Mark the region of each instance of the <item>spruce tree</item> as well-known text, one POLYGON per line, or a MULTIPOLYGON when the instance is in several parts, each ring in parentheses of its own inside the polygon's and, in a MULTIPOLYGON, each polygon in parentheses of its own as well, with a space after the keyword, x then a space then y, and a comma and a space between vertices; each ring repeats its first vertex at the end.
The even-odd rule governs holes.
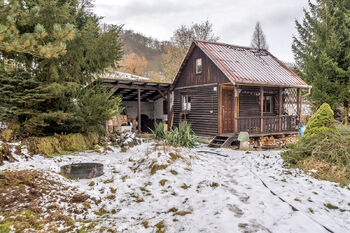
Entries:
POLYGON ((350 1, 346 0, 339 0, 335 1, 329 0, 316 0, 315 5, 309 1, 310 11, 304 10, 305 17, 302 22, 296 21, 296 27, 299 35, 293 38, 293 43, 292 47, 297 64, 298 72, 301 77, 313 87, 311 97, 317 108, 325 102, 329 103, 333 110, 342 104, 345 108, 345 117, 344 121, 347 125, 347 110, 349 105, 350 95, 350 1))
MULTIPOLYGON (((17 40, 15 48, 10 50, 0 47, 0 58, 5 68, 0 72, 3 84, 0 88, 0 120, 15 121, 20 124, 20 129, 23 134, 32 135, 48 135, 56 133, 86 132, 95 129, 110 117, 120 102, 119 97, 108 101, 109 95, 108 90, 102 89, 97 85, 92 85, 88 88, 91 92, 86 92, 87 87, 92 83, 97 75, 103 73, 105 69, 113 65, 121 58, 122 52, 121 44, 118 35, 120 26, 112 26, 106 31, 102 31, 99 26, 100 18, 91 12, 91 1, 81 0, 22 0, 19 7, 14 8, 16 13, 24 11, 31 12, 35 9, 39 9, 32 18, 26 21, 24 26, 20 20, 14 21, 14 26, 18 31, 16 32, 19 37, 36 32, 37 25, 41 25, 45 29, 46 35, 40 40, 43 46, 53 46, 60 36, 56 34, 64 30, 62 25, 71 25, 74 31, 74 37, 64 41, 64 52, 58 54, 48 55, 42 54, 39 47, 26 47, 23 51, 23 45, 26 41, 17 40), (81 121, 82 112, 94 115, 89 120, 81 121), (99 109, 101 111, 88 111, 82 103, 89 103, 91 108, 99 109), (31 82, 33 86, 22 84, 18 88, 16 83, 31 82), (8 96, 13 96, 5 102, 1 100, 8 96), (102 99, 108 102, 108 104, 102 104, 102 99), (29 99, 25 104, 21 99, 29 99), (99 107, 104 105, 105 109, 99 107)), ((0 24, 5 26, 7 17, 0 17, 0 24)), ((2 31, 0 35, 5 38, 7 32, 2 31)), ((15 4, 17 1, 9 1, 4 4, 15 4)))

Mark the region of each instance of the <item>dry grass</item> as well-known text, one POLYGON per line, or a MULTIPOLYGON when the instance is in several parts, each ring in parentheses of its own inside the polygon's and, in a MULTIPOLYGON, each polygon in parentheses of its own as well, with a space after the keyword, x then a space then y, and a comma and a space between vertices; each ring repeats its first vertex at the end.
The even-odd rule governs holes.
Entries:
POLYGON ((215 188, 219 186, 220 185, 216 182, 213 182, 209 185, 214 188, 215 188))
POLYGON ((105 196, 107 197, 105 198, 109 200, 113 200, 117 197, 116 196, 112 194, 112 195, 105 196))
POLYGON ((99 136, 97 133, 90 133, 85 135, 81 134, 77 134, 57 135, 45 137, 31 137, 24 140, 24 141, 28 148, 28 151, 33 154, 41 154, 50 156, 57 154, 65 154, 68 152, 77 152, 86 150, 90 149, 94 149, 94 145, 98 144, 99 136))
POLYGON ((163 179, 159 181, 160 185, 162 186, 166 185, 164 184, 169 180, 163 179))
POLYGON ((191 187, 191 185, 188 185, 184 183, 181 187, 181 188, 186 190, 187 189, 191 187))
POLYGON ((79 193, 73 188, 61 184, 53 178, 47 173, 31 170, 24 170, 20 171, 7 171, 3 172, 6 178, 4 182, 0 182, 0 215, 4 217, 0 222, 0 232, 5 232, 9 226, 13 227, 15 232, 24 232, 25 229, 28 232, 41 232, 43 228, 46 228, 45 232, 59 232, 58 227, 60 226, 66 231, 75 231, 74 220, 76 214, 82 214, 87 213, 88 209, 84 204, 79 211, 76 207, 77 203, 88 201, 89 196, 84 194, 79 193))
POLYGON ((157 171, 166 169, 168 166, 169 165, 164 164, 160 165, 155 162, 154 162, 148 167, 152 170, 150 171, 152 176, 153 175, 157 172, 157 171))
POLYGON ((349 168, 330 164, 330 163, 317 159, 313 157, 309 157, 297 163, 297 167, 301 168, 302 169, 306 172, 313 170, 317 170, 317 172, 312 172, 310 173, 314 178, 336 182, 341 184, 342 186, 350 183, 350 172, 349 168))
POLYGON ((174 207, 170 209, 169 208, 168 213, 173 213, 173 216, 184 216, 192 213, 192 212, 191 210, 185 211, 180 211, 176 208, 174 207))
POLYGON ((176 175, 178 174, 178 172, 174 170, 170 170, 171 174, 176 175))
POLYGON ((155 225, 156 229, 156 233, 165 233, 165 229, 166 227, 164 221, 161 221, 159 222, 155 225))

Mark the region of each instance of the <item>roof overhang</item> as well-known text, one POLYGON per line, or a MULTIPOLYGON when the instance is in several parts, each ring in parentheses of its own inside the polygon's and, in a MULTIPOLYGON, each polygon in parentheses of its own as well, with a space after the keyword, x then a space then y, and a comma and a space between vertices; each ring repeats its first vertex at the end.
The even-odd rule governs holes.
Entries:
POLYGON ((112 88, 113 92, 110 96, 122 96, 123 101, 137 101, 138 95, 138 90, 140 90, 141 96, 141 101, 147 102, 151 102, 163 97, 166 98, 167 93, 171 84, 169 83, 152 82, 144 81, 140 81, 113 79, 104 78, 100 78, 101 86, 112 88))

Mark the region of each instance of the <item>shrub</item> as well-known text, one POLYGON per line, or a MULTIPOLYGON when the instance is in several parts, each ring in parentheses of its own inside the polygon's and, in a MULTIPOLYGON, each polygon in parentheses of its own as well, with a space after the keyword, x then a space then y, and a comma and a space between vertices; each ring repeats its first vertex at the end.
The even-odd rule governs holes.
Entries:
POLYGON ((156 129, 152 130, 151 128, 151 134, 152 138, 156 139, 157 140, 162 140, 166 138, 166 134, 164 130, 164 124, 160 122, 161 123, 155 123, 154 128, 156 129))
POLYGON ((297 164, 298 162, 311 156, 334 165, 345 166, 350 165, 350 136, 346 137, 338 134, 334 134, 329 132, 323 132, 315 136, 304 137, 298 140, 297 143, 289 145, 289 149, 282 154, 286 162, 293 164, 297 164))
POLYGON ((320 106, 320 107, 316 112, 309 120, 306 126, 306 129, 304 135, 306 137, 313 136, 325 133, 326 134, 330 133, 339 135, 340 134, 335 125, 334 113, 330 106, 326 103, 325 103, 320 106))
POLYGON ((346 184, 350 182, 350 135, 346 134, 342 134, 339 132, 349 132, 346 128, 339 131, 335 124, 333 112, 328 104, 323 104, 311 118, 307 124, 305 135, 298 140, 295 144, 288 145, 288 150, 282 153, 282 156, 287 164, 294 167, 298 167, 307 171, 313 169, 317 170, 317 173, 313 174, 316 178, 319 178, 338 182, 342 184, 346 184))
POLYGON ((192 134, 191 125, 184 121, 179 124, 179 126, 169 131, 166 137, 166 139, 169 143, 170 144, 176 146, 181 146, 186 147, 193 148, 198 141, 198 137, 192 134))

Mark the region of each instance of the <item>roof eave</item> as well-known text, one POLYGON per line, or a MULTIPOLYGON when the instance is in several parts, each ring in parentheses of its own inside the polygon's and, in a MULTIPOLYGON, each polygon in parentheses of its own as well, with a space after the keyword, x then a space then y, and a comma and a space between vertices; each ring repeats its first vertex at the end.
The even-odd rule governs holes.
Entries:
POLYGON ((276 83, 260 82, 248 81, 244 80, 246 81, 235 81, 236 85, 252 85, 261 86, 276 87, 293 88, 299 88, 310 89, 313 87, 309 85, 304 85, 284 84, 276 83))

